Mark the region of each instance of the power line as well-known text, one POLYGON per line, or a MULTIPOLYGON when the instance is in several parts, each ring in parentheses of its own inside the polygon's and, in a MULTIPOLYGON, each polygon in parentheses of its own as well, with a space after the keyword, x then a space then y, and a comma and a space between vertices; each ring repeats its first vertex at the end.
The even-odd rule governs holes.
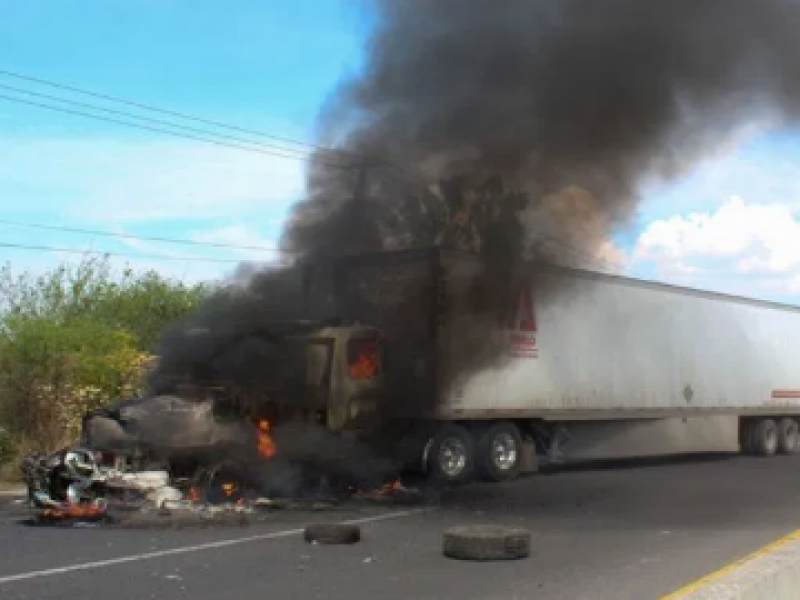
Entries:
POLYGON ((198 117, 175 111, 160 108, 149 104, 127 100, 119 97, 98 93, 68 85, 7 70, 0 70, 0 75, 37 83, 43 85, 114 102, 131 106, 150 111, 181 118, 205 124, 271 139, 277 141, 296 145, 318 150, 332 150, 322 146, 289 138, 276 136, 252 129, 245 128, 198 117))
POLYGON ((0 225, 36 229, 67 232, 119 238, 187 245, 195 246, 234 249, 241 250, 275 252, 275 249, 265 246, 252 246, 229 244, 213 242, 204 242, 193 240, 172 238, 156 236, 148 236, 120 233, 115 233, 110 231, 64 226, 22 222, 7 220, 0 220, 0 225))
MULTIPOLYGON (((68 104, 150 122, 187 131, 200 133, 260 146, 255 148, 213 140, 194 135, 182 134, 167 130, 119 120, 1 95, 0 99, 36 106, 47 109, 175 136, 198 140, 217 145, 293 159, 306 160, 309 155, 298 155, 302 150, 260 143, 239 137, 216 133, 206 130, 177 124, 85 103, 73 101, 49 95, 0 84, 0 88, 68 104), (261 149, 267 146, 270 150, 261 149)), ((154 112, 226 129, 245 133, 307 148, 331 152, 355 153, 351 151, 337 150, 288 138, 276 136, 255 130, 231 125, 153 106, 148 104, 128 100, 10 71, 0 69, 1 75, 114 102, 154 112)), ((177 240, 165 238, 138 236, 72 228, 62 228, 18 223, 14 225, 87 233, 133 239, 139 239, 175 243, 224 247, 252 250, 273 250, 262 247, 251 247, 177 240)), ((617 265, 566 243, 552 236, 540 236, 561 246, 568 252, 608 266, 617 265)), ((408 177, 408 171, 387 161, 379 161, 371 166, 383 165, 396 168, 408 177)), ((328 165, 349 168, 343 165, 328 165)))
POLYGON ((74 101, 47 94, 40 93, 15 87, 0 84, 0 89, 5 89, 14 92, 47 99, 82 108, 86 108, 135 119, 184 130, 218 137, 248 144, 254 144, 258 146, 280 151, 298 154, 298 157, 305 158, 309 155, 307 151, 256 142, 241 137, 217 133, 204 129, 172 123, 168 121, 136 115, 126 111, 119 111, 88 103, 74 101))
MULTIPOLYGON (((0 94, 0 99, 38 107, 60 112, 103 121, 139 129, 162 133, 176 137, 196 140, 220 146, 284 158, 305 161, 309 157, 301 157, 297 155, 290 155, 268 150, 220 141, 190 134, 184 134, 164 129, 102 116, 55 106, 43 103, 20 99, 0 94)), ((320 163, 330 167, 348 169, 348 165, 337 163, 329 163, 325 161, 320 163)))
MULTIPOLYGON (((216 242, 205 242, 194 240, 156 236, 152 236, 122 233, 117 233, 105 230, 15 221, 11 220, 0 219, 0 226, 7 226, 42 230, 57 231, 107 237, 166 243, 199 247, 210 247, 228 249, 267 252, 275 252, 276 248, 265 246, 241 245, 216 242)), ((589 262, 614 270, 623 266, 617 262, 594 255, 590 252, 572 245, 551 235, 539 234, 541 239, 558 245, 566 251, 589 262)))
POLYGON ((124 257, 138 259, 165 260, 171 260, 189 262, 226 263, 240 263, 244 261, 236 259, 228 259, 205 257, 194 257, 148 254, 135 254, 96 250, 81 250, 73 248, 67 248, 51 246, 24 244, 19 244, 4 242, 0 242, 0 247, 20 249, 70 253, 77 254, 98 254, 108 256, 124 257))

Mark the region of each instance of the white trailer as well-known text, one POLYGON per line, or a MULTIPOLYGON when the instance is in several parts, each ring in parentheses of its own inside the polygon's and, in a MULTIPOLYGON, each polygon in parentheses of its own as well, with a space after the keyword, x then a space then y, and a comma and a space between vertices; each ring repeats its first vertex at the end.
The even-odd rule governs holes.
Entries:
MULTIPOLYGON (((533 262, 516 270, 508 315, 498 322, 491 282, 508 280, 494 277, 474 255, 454 251, 425 250, 385 253, 350 259, 339 295, 351 316, 381 327, 384 316, 411 304, 400 333, 416 348, 414 361, 403 365, 403 384, 416 398, 435 393, 434 414, 404 414, 414 428, 424 419, 431 426, 423 459, 427 467, 446 480, 463 482, 477 472, 493 480, 511 479, 522 470, 525 441, 542 455, 557 459, 571 432, 611 432, 616 424, 628 431, 653 420, 708 421, 711 417, 732 420, 743 452, 766 456, 794 452, 800 443, 800 354, 794 344, 800 337, 800 308, 780 304, 533 262), (426 336, 433 350, 425 351, 426 336), (416 377, 416 388, 408 382, 416 377)), ((403 397, 397 403, 415 410, 421 405, 403 397)))

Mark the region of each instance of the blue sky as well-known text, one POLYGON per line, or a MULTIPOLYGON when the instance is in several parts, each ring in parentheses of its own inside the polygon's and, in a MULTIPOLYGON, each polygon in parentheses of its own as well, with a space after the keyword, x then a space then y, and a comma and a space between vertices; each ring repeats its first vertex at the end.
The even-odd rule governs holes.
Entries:
MULTIPOLYGON (((0 0, 6 18, 0 21, 0 68, 301 141, 313 142, 315 116, 338 79, 359 66, 361 44, 367 25, 353 3, 346 0, 295 0, 291 2, 155 0, 85 0, 69 3, 53 0, 23 3, 0 0)), ((303 191, 303 162, 220 147, 25 106, 0 98, 0 219, 263 247, 262 251, 229 251, 207 247, 190 247, 0 225, 0 243, 105 250, 124 253, 208 257, 233 261, 268 257, 286 210, 303 191)), ((645 200, 632 225, 618 236, 629 274, 800 302, 800 144, 795 131, 757 127, 676 183, 643 189, 645 200)), ((192 280, 220 276, 236 264, 139 258, 122 261, 192 280)), ((61 254, 0 247, 0 257, 20 268, 41 269, 63 260, 61 254)), ((98 101, 0 75, 0 84, 84 102, 98 101)), ((0 95, 37 100, 1 86, 0 95)))

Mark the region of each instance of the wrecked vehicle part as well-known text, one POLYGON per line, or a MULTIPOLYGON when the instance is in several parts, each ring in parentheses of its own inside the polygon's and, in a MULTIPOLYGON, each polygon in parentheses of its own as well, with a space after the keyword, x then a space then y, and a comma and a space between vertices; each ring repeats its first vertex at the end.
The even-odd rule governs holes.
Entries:
POLYGON ((194 499, 203 503, 214 505, 229 503, 236 503, 254 495, 254 477, 242 463, 231 461, 226 461, 214 465, 202 471, 197 478, 192 489, 197 491, 194 499))
POLYGON ((28 499, 32 506, 43 508, 60 506, 62 502, 54 498, 50 489, 53 472, 60 462, 57 455, 53 453, 39 451, 28 454, 23 460, 20 467, 27 490, 28 499))
POLYGON ((175 475, 190 475, 198 468, 219 461, 221 457, 242 453, 243 448, 256 446, 257 434, 253 425, 242 420, 219 415, 216 398, 206 397, 198 400, 171 395, 136 398, 119 406, 87 413, 83 421, 82 439, 84 443, 95 450, 125 458, 129 469, 137 470, 167 467, 175 475))
POLYGON ((110 498, 114 495, 118 505, 145 507, 150 506, 160 507, 170 501, 179 501, 183 499, 183 493, 174 486, 169 474, 165 469, 156 471, 128 472, 116 472, 109 475, 106 484, 110 498))
POLYGON ((215 403, 213 397, 200 400, 189 399, 173 395, 162 395, 142 398, 119 409, 93 412, 84 419, 84 438, 88 446, 98 450, 128 450, 144 444, 156 451, 186 450, 190 451, 224 443, 241 444, 254 435, 240 420, 219 418, 215 413, 215 403))
POLYGON ((34 452, 25 457, 21 466, 31 507, 47 512, 49 516, 57 517, 61 516, 80 515, 80 507, 90 505, 94 509, 85 511, 87 515, 102 510, 105 506, 105 476, 99 471, 92 451, 84 448, 67 448, 54 452, 34 452))
POLYGON ((397 478, 399 464, 388 456, 398 453, 398 445, 382 439, 376 428, 384 377, 378 331, 368 326, 319 327, 320 323, 305 323, 245 340, 244 350, 236 343, 222 344, 209 364, 193 383, 180 377, 191 365, 178 365, 158 380, 160 395, 122 400, 116 404, 87 414, 83 422, 83 440, 96 451, 139 457, 123 461, 129 470, 165 468, 172 479, 191 478, 199 500, 214 502, 254 492, 261 496, 276 497, 344 499, 357 490, 379 489, 384 483, 397 478), (211 385, 214 377, 235 372, 233 358, 244 352, 249 363, 259 362, 261 369, 251 369, 249 378, 211 385), (218 474, 223 463, 228 476, 218 474))

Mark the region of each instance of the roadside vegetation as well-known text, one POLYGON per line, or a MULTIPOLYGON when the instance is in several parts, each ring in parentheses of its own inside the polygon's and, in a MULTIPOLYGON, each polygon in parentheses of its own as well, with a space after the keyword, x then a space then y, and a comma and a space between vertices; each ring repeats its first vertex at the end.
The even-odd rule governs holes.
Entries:
POLYGON ((41 274, 15 270, 11 263, 0 269, 0 480, 16 476, 19 458, 30 449, 56 449, 77 440, 81 416, 87 409, 101 405, 121 396, 133 394, 140 385, 147 362, 151 360, 162 330, 167 324, 190 313, 209 291, 203 285, 188 285, 164 278, 156 272, 114 271, 106 257, 89 257, 80 262, 62 265, 41 274))

